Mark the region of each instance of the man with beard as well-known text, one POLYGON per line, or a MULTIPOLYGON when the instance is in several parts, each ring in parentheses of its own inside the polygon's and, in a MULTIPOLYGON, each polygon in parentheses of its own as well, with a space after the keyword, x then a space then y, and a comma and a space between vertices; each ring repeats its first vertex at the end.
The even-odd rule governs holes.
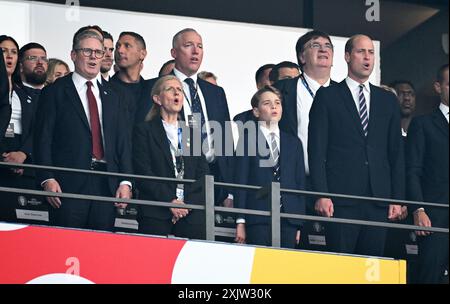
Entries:
POLYGON ((111 69, 113 64, 114 46, 113 38, 111 34, 105 31, 103 31, 105 54, 103 59, 101 65, 100 71, 104 80, 109 81, 110 77, 109 73, 111 69))
POLYGON ((41 45, 37 43, 32 42, 25 45, 19 50, 20 75, 20 79, 24 86, 40 90, 43 88, 46 79, 46 75, 48 66, 48 61, 47 54, 45 48, 41 45))

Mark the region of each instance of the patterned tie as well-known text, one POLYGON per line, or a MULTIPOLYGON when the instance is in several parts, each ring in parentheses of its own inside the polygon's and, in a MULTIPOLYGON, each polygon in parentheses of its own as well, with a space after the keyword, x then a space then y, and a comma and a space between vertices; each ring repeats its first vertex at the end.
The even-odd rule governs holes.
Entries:
MULTIPOLYGON (((184 81, 188 84, 190 93, 191 108, 192 114, 195 114, 200 115, 201 119, 201 132, 202 142, 204 141, 207 136, 207 133, 203 131, 203 127, 205 124, 205 116, 204 118, 201 102, 198 93, 197 88, 195 87, 193 79, 187 77, 184 81)), ((206 131, 206 126, 205 129, 206 131)))
POLYGON ((279 154, 280 154, 278 146, 276 140, 276 136, 274 132, 272 132, 271 134, 270 132, 271 138, 271 146, 273 162, 273 180, 277 182, 281 181, 280 180, 280 169, 279 154))
POLYGON ((90 115, 89 119, 90 119, 91 130, 92 140, 92 156, 98 160, 102 160, 104 156, 104 153, 102 141, 101 127, 100 122, 98 109, 96 100, 92 90, 93 83, 90 81, 86 82, 87 88, 87 96, 90 115))
POLYGON ((368 117, 366 100, 364 94, 363 95, 364 85, 360 83, 359 88, 360 88, 359 93, 359 114, 361 121, 362 126, 364 135, 367 136, 368 132, 368 117))

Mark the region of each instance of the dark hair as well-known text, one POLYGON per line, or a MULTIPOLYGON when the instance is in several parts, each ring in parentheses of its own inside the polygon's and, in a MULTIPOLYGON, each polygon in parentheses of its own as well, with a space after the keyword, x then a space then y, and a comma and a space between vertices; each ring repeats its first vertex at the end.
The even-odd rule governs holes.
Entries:
POLYGON ((266 92, 271 92, 278 96, 280 99, 281 102, 282 100, 282 95, 280 91, 274 87, 270 85, 266 85, 257 91, 253 96, 251 100, 251 104, 252 108, 257 108, 259 104, 259 100, 262 94, 263 94, 266 92))
POLYGON ((73 49, 76 44, 76 37, 80 34, 86 31, 90 30, 94 30, 99 32, 102 36, 103 39, 103 33, 104 33, 102 29, 97 25, 89 25, 87 26, 81 27, 81 28, 77 30, 73 37, 73 44, 72 42, 73 49))
POLYGON ((412 88, 415 93, 416 89, 414 85, 411 81, 405 80, 396 80, 389 84, 390 87, 395 89, 395 91, 396 89, 397 91, 396 86, 403 84, 407 84, 408 85, 412 88))
MULTIPOLYGON (((18 53, 20 49, 18 44, 16 40, 13 37, 5 35, 0 35, 0 43, 1 43, 5 41, 11 41, 16 46, 18 53)), ((19 81, 20 84, 20 72, 18 61, 15 68, 15 69, 12 75, 11 76, 12 81, 15 82, 19 81)))
POLYGON ((104 39, 109 39, 113 41, 114 41, 113 37, 112 36, 109 32, 105 31, 101 32, 103 33, 103 39, 106 40, 104 39))
POLYGON ((296 44, 296 52, 298 63, 300 67, 301 70, 303 70, 303 65, 300 61, 300 54, 304 53, 306 43, 310 41, 311 40, 316 39, 321 37, 326 39, 332 44, 330 36, 326 33, 318 30, 314 30, 309 32, 308 32, 299 38, 296 44))
POLYGON ((437 76, 437 81, 440 83, 442 83, 444 76, 444 72, 449 69, 449 65, 448 63, 443 65, 438 69, 437 76))
POLYGON ((41 44, 33 42, 32 42, 25 45, 20 48, 19 53, 19 61, 22 62, 24 58, 24 54, 29 50, 34 49, 40 49, 46 52, 46 50, 41 44))
POLYGON ((283 61, 274 66, 269 75, 269 80, 273 83, 277 81, 278 81, 279 75, 279 70, 282 68, 292 68, 299 69, 299 67, 296 63, 288 61, 283 61))
POLYGON ((118 40, 122 39, 120 38, 126 35, 131 36, 139 43, 140 43, 143 49, 145 50, 146 48, 146 44, 144 38, 139 34, 135 32, 126 31, 121 33, 120 32, 119 38, 118 40))
POLYGON ((166 68, 165 67, 171 64, 173 64, 176 62, 174 61, 176 60, 172 59, 168 61, 163 64, 158 74, 158 77, 165 76, 161 74, 164 72, 162 71, 166 68))
POLYGON ((255 79, 256 83, 258 83, 263 75, 263 72, 268 69, 270 68, 271 69, 276 65, 274 64, 266 64, 258 68, 258 69, 255 74, 255 79))

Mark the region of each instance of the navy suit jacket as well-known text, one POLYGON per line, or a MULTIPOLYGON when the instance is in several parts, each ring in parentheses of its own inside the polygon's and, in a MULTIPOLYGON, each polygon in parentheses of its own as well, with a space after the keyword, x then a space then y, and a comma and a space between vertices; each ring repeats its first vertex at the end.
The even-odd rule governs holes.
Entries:
MULTIPOLYGON (((449 125, 439 108, 434 111, 430 114, 417 117, 413 119, 408 129, 406 152, 407 182, 407 197, 409 200, 431 202, 445 204, 449 204, 449 125)), ((426 211, 429 216, 434 226, 446 219, 448 224, 448 210, 441 208, 431 208, 425 207, 426 211)))
MULTIPOLYGON (((298 129, 297 106, 297 86, 300 76, 294 78, 282 80, 275 83, 274 85, 281 93, 283 97, 282 105, 283 107, 283 114, 281 119, 279 123, 280 129, 293 135, 298 136, 298 129)), ((330 82, 330 86, 338 83, 332 80, 330 82)))
POLYGON ((11 114, 11 107, 9 101, 9 83, 5 64, 3 54, 3 50, 0 49, 0 138, 3 138, 3 136, 9 123, 11 114))
MULTIPOLYGON (((257 148, 259 144, 259 140, 264 140, 267 150, 269 147, 264 136, 257 126, 257 135, 247 130, 239 140, 237 151, 244 151, 244 156, 236 156, 235 163, 235 183, 267 187, 273 182, 273 168, 261 166, 261 161, 267 161, 269 156, 260 155, 256 147, 256 156, 249 156, 249 148, 256 143, 257 148)), ((280 180, 281 188, 303 190, 305 189, 305 172, 302 146, 300 140, 296 137, 280 130, 280 155, 279 159, 281 176, 280 180)), ((236 208, 240 208, 270 211, 269 197, 258 197, 257 191, 249 190, 237 190, 234 204, 236 208)), ((303 196, 291 194, 282 193, 282 197, 283 211, 287 213, 300 214, 305 214, 305 200, 303 196)), ((261 216, 245 215, 246 225, 263 224, 270 224, 270 218, 261 216)), ((289 219, 288 222, 296 226, 301 226, 302 221, 289 219)))
MULTIPOLYGON (((365 137, 355 103, 345 80, 339 84, 319 89, 315 97, 310 113, 310 117, 308 141, 308 152, 311 178, 314 191, 379 197, 384 198, 404 199, 405 178, 403 145, 401 133, 399 104, 394 95, 378 87, 370 85, 370 106, 368 132, 367 138, 365 137)), ((345 204, 354 204, 354 201, 342 199, 333 199, 334 203, 345 204)))
POLYGON ((245 124, 246 122, 251 121, 257 121, 257 119, 254 115, 253 113, 253 109, 251 109, 246 111, 245 111, 238 114, 234 116, 233 121, 237 122, 239 121, 245 124))
MULTIPOLYGON (((90 128, 86 114, 72 79, 72 72, 44 89, 41 94, 37 111, 34 138, 34 147, 35 163, 41 165, 74 168, 90 170, 92 155, 92 142, 90 128)), ((126 123, 121 112, 119 96, 107 82, 98 85, 102 101, 103 136, 105 157, 108 172, 132 173, 131 153, 131 146, 126 123)), ((37 173, 37 181, 39 185, 45 180, 55 177, 64 192, 75 193, 83 193, 89 180, 84 175, 59 172, 48 172, 40 170, 37 173)), ((119 180, 112 177, 108 178, 111 194, 114 194, 119 184, 119 180)))

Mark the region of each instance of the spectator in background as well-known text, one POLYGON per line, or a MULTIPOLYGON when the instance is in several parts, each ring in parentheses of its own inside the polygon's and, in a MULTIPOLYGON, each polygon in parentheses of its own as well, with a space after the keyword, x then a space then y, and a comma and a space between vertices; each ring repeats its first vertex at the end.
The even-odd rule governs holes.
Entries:
POLYGON ((105 53, 105 55, 102 61, 100 71, 104 80, 108 81, 110 80, 110 76, 109 74, 111 69, 114 62, 114 41, 112 36, 109 32, 103 31, 105 53))
POLYGON ((402 127, 402 135, 406 136, 408 129, 410 123, 413 117, 416 106, 416 91, 414 85, 409 81, 396 81, 390 85, 397 93, 398 100, 400 104, 401 113, 402 117, 401 123, 402 127))
MULTIPOLYGON (((10 90, 9 87, 8 75, 4 58, 3 50, 0 46, 0 134, 4 134, 10 119, 11 111, 11 107, 9 101, 8 94, 10 90)), ((0 144, 3 139, 0 136, 0 144)), ((4 51, 8 53, 8 50, 4 51)))
POLYGON ((270 80, 272 84, 280 80, 286 79, 290 79, 298 77, 300 74, 300 70, 298 65, 292 62, 286 61, 282 61, 284 62, 279 63, 273 67, 269 75, 269 80, 270 80))
POLYGON ((217 85, 217 76, 210 72, 204 71, 198 73, 198 77, 206 81, 207 81, 212 84, 217 85))
MULTIPOLYGON (((346 199, 321 197, 316 200, 315 209, 320 216, 382 222, 397 219, 401 216, 401 205, 389 204, 389 199, 403 199, 405 171, 402 139, 400 129, 400 110, 394 95, 369 83, 369 79, 375 64, 375 52, 372 40, 366 35, 355 35, 348 40, 345 47, 345 57, 348 67, 348 77, 340 83, 318 90, 311 108, 308 139, 308 152, 313 191, 372 197, 386 198, 386 203, 372 203, 346 199)), ((386 228, 340 224, 332 224, 329 229, 328 242, 332 251, 344 253, 378 256, 383 256, 386 236, 386 228)))
MULTIPOLYGON (((28 87, 13 82, 14 75, 19 75, 19 57, 20 51, 17 43, 12 37, 4 36, 0 36, 0 46, 3 50, 4 60, 6 64, 8 81, 11 85, 9 93, 9 100, 8 104, 11 104, 11 114, 8 118, 9 124, 5 133, 1 133, 2 141, 1 139, 0 152, 4 162, 17 163, 31 163, 33 152, 32 138, 34 115, 39 94, 39 90, 28 87)), ((0 168, 0 184, 7 187, 29 189, 34 188, 33 171, 15 168, 0 168)), ((3 220, 12 221, 16 220, 15 211, 16 197, 3 192, 0 207, 2 210, 0 216, 3 220)), ((31 62, 24 63, 29 78, 29 72, 38 71, 40 76, 43 71, 41 57, 45 54, 41 52, 35 52, 35 48, 28 49, 23 47, 22 60, 27 61, 33 61, 34 56, 40 57, 36 61, 41 68, 37 69, 31 62)))
POLYGON ((49 59, 47 74, 47 78, 45 84, 45 86, 51 84, 59 78, 66 76, 70 71, 69 67, 67 63, 59 59, 53 58, 49 59))
POLYGON ((158 76, 160 77, 171 74, 175 66, 175 60, 173 59, 170 60, 164 63, 159 72, 158 76))
POLYGON ((19 51, 19 63, 21 83, 26 87, 29 87, 33 89, 41 90, 44 86, 47 76, 48 62, 49 62, 45 48, 41 45, 37 43, 28 43, 22 47, 19 51))
MULTIPOLYGON (((145 121, 137 125, 134 132, 133 144, 133 156, 134 172, 141 175, 165 177, 184 179, 200 179, 208 173, 208 164, 203 156, 193 156, 192 150, 193 146, 188 146, 190 133, 188 128, 183 127, 182 117, 180 113, 182 109, 184 97, 182 84, 175 75, 166 75, 158 80, 152 90, 153 106, 145 121), (191 152, 185 154, 186 149, 191 152)), ((173 234, 176 236, 197 239, 205 239, 204 215, 200 210, 146 206, 140 205, 138 214, 139 232, 148 234, 165 235, 173 234)), ((157 201, 164 201, 182 205, 186 203, 193 204, 202 204, 204 200, 201 189, 194 190, 191 185, 185 185, 163 182, 163 183, 139 179, 137 183, 141 199, 157 201)))
MULTIPOLYGON (((441 103, 431 114, 420 116, 412 119, 407 137, 406 154, 407 182, 407 199, 415 201, 449 204, 449 64, 440 67, 434 86, 435 92, 439 94, 441 103)), ((419 283, 442 283, 444 276, 444 270, 448 271, 449 251, 449 236, 445 233, 433 233, 417 230, 419 250, 419 283)), ((449 228, 449 217, 448 208, 424 207, 420 206, 413 211, 415 225, 426 227, 432 227, 449 228)))
MULTIPOLYGON (((269 75, 271 71, 275 65, 273 64, 266 64, 258 68, 258 69, 255 74, 256 86, 258 90, 266 86, 266 85, 270 85, 272 84, 269 78, 269 75)), ((233 121, 236 122, 240 121, 241 122, 245 124, 248 121, 253 121, 257 119, 254 117, 253 110, 251 109, 246 111, 245 111, 238 114, 234 116, 233 121)))

